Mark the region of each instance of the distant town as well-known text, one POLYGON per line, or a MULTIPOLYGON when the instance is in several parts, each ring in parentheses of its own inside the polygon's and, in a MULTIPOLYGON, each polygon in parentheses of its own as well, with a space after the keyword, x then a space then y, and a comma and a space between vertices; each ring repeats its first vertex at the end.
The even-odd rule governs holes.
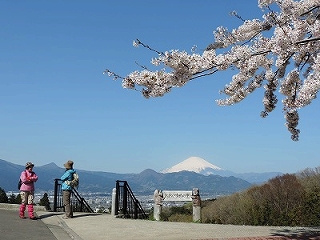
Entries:
MULTIPOLYGON (((99 192, 95 192, 97 193, 81 193, 81 195, 95 212, 101 212, 110 213, 111 206, 112 202, 111 197, 111 193, 99 192)), ((136 196, 144 210, 148 211, 149 210, 153 208, 154 204, 154 198, 153 194, 151 195, 146 195, 136 196)), ((54 201, 54 193, 53 191, 49 191, 49 192, 36 192, 35 195, 35 201, 34 199, 35 204, 39 204, 40 200, 43 196, 46 193, 48 194, 49 201, 52 209, 53 207, 52 205, 54 201)), ((186 202, 175 202, 171 201, 169 202, 163 202, 163 206, 180 206, 184 204, 186 202)), ((13 191, 6 192, 8 197, 13 194, 17 195, 19 194, 18 190, 17 192, 13 191)), ((213 196, 202 196, 203 200, 216 198, 213 196)))

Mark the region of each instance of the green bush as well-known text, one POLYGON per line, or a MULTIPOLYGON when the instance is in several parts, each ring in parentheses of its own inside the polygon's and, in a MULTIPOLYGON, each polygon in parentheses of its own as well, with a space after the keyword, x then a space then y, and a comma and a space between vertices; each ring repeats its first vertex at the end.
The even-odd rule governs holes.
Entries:
POLYGON ((46 193, 45 192, 43 196, 40 200, 39 205, 41 206, 45 206, 46 210, 51 210, 50 206, 49 197, 48 199, 48 194, 46 193))
POLYGON ((8 198, 6 194, 5 190, 0 187, 0 203, 8 203, 8 198))
POLYGON ((164 207, 162 209, 160 216, 161 221, 169 221, 188 222, 192 222, 192 218, 193 210, 192 203, 187 203, 182 206, 178 206, 164 207))
POLYGON ((189 213, 188 215, 184 214, 180 214, 176 213, 177 214, 173 214, 169 216, 168 221, 171 222, 192 222, 193 220, 192 214, 190 215, 189 213))
POLYGON ((202 222, 207 223, 227 224, 256 225, 291 226, 320 226, 320 189, 319 185, 320 179, 320 167, 314 170, 308 169, 298 174, 285 174, 271 179, 266 183, 260 186, 254 186, 242 192, 236 193, 229 196, 220 197, 216 201, 203 203, 201 215, 202 222))
POLYGON ((15 194, 11 194, 8 199, 8 203, 13 204, 20 204, 21 202, 21 198, 20 194, 14 195, 15 194))

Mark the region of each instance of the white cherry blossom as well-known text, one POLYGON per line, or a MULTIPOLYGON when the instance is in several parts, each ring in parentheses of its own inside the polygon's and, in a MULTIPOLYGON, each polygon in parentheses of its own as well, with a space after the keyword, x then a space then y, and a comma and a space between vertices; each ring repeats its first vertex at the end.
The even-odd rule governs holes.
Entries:
POLYGON ((133 43, 134 47, 142 46, 156 53, 158 57, 151 59, 151 64, 161 69, 156 71, 150 71, 145 68, 141 71, 135 71, 123 78, 108 69, 104 72, 115 79, 123 79, 122 87, 140 91, 145 98, 163 96, 175 87, 182 87, 189 81, 210 75, 216 72, 231 69, 238 69, 238 73, 233 76, 230 82, 220 91, 227 97, 217 100, 217 105, 232 105, 239 102, 245 98, 257 88, 264 87, 265 91, 262 101, 265 107, 260 116, 265 117, 274 110, 278 102, 276 91, 283 96, 282 102, 287 127, 293 140, 298 140, 300 131, 297 127, 299 119, 298 110, 309 104, 316 98, 320 88, 320 0, 258 0, 258 6, 264 11, 261 19, 246 20, 237 28, 230 31, 221 25, 213 33, 215 41, 207 46, 203 53, 198 54, 193 51, 189 53, 185 51, 174 50, 162 52, 153 49, 137 39, 133 43))

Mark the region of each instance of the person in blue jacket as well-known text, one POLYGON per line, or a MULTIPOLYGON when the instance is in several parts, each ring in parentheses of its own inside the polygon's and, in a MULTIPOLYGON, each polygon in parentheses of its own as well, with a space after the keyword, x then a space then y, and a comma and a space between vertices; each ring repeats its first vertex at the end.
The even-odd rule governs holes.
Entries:
POLYGON ((66 219, 68 218, 72 218, 73 216, 73 214, 71 206, 71 200, 72 188, 70 185, 70 183, 73 179, 73 175, 76 171, 73 168, 73 166, 74 162, 70 160, 64 164, 64 166, 66 169, 65 173, 62 175, 60 179, 64 182, 62 182, 63 202, 65 210, 65 216, 62 217, 66 219))

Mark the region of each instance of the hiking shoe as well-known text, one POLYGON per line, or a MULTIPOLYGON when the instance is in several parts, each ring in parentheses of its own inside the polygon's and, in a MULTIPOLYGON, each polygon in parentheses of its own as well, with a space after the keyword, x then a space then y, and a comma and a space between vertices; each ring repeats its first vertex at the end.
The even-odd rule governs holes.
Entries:
POLYGON ((37 220, 37 217, 33 216, 34 217, 30 217, 31 220, 37 220))

